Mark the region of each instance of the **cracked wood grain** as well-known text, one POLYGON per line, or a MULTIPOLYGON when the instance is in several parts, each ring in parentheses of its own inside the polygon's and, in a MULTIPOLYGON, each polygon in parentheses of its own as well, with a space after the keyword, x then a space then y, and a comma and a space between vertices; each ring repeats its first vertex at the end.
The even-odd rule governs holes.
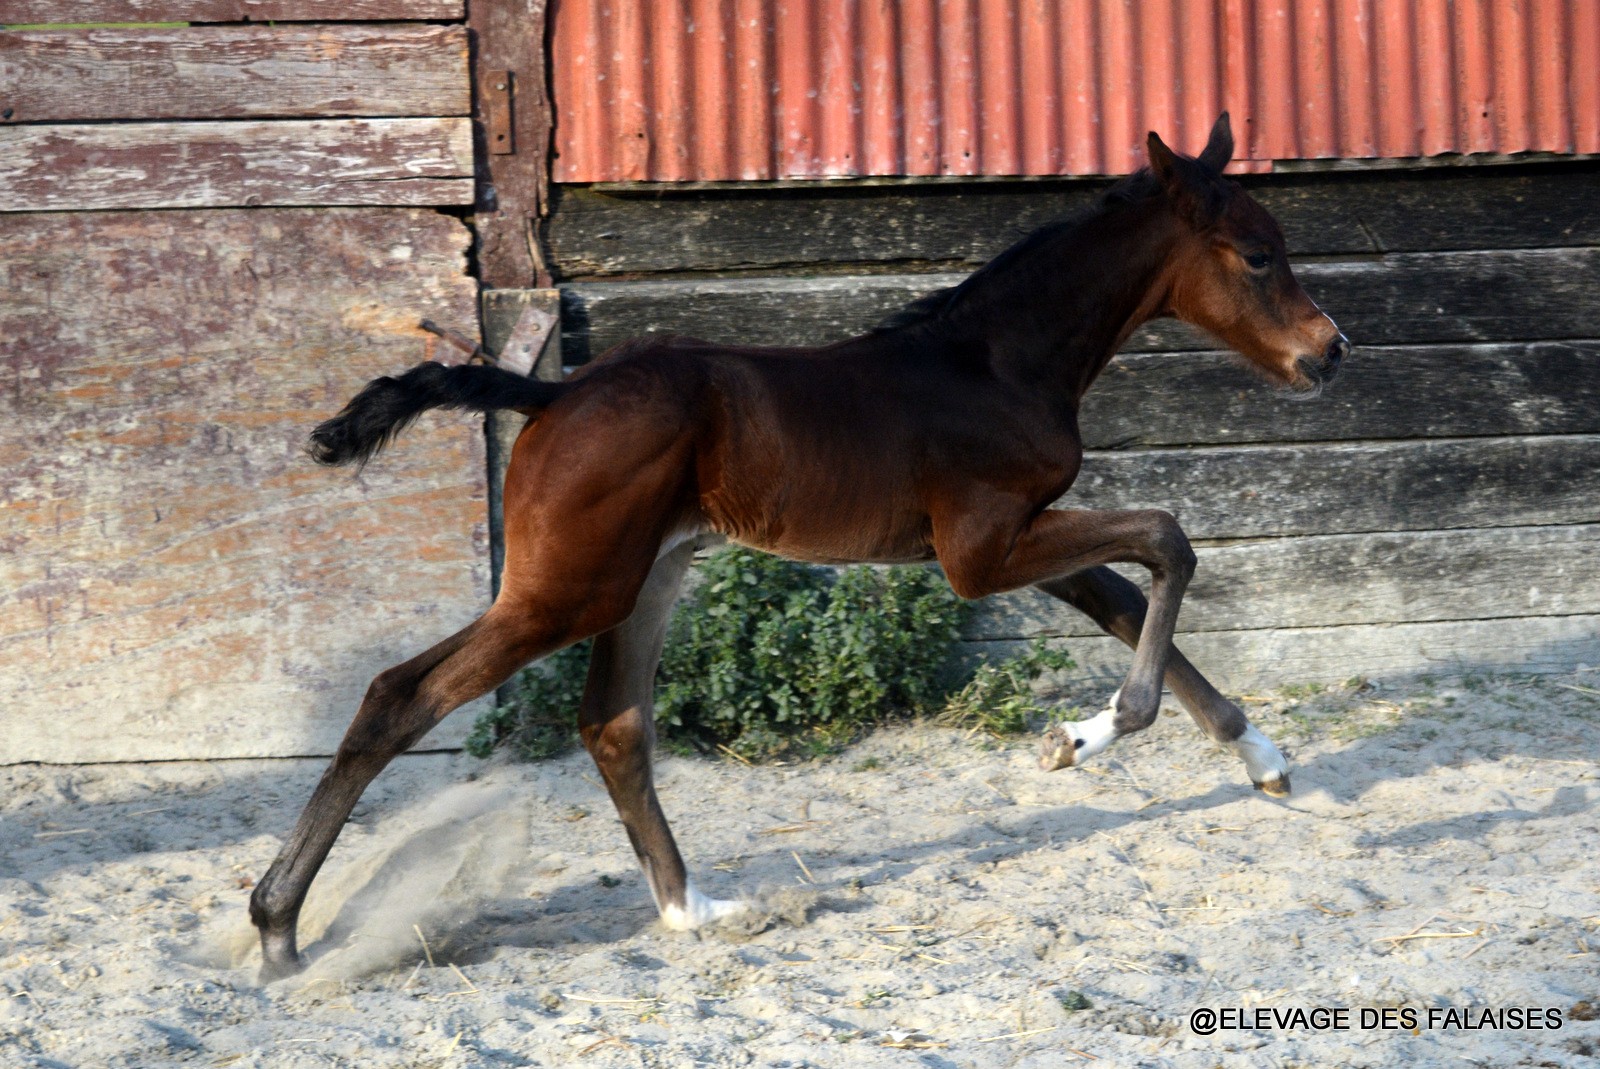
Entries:
POLYGON ((470 120, 464 117, 283 121, 168 122, 95 125, 49 125, 0 128, 0 207, 13 212, 133 208, 179 208, 284 205, 443 205, 472 203, 473 169, 470 120))
POLYGON ((0 32, 0 108, 12 123, 145 120, 359 116, 457 116, 471 113, 466 29, 458 26, 340 25, 332 26, 203 26, 174 29, 0 32))
POLYGON ((258 21, 296 22, 301 21, 415 20, 449 21, 462 19, 465 0, 340 0, 336 5, 328 0, 0 0, 0 24, 49 24, 175 22, 208 23, 258 21))

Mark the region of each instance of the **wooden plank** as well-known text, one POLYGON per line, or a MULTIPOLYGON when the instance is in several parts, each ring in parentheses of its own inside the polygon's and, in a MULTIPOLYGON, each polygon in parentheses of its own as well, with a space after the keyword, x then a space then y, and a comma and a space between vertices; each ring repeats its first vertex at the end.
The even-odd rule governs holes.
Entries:
MULTIPOLYGON (((1395 254, 1373 262, 1310 262, 1295 269, 1306 290, 1332 315, 1357 346, 1489 341, 1583 339, 1596 334, 1588 298, 1600 289, 1600 248, 1395 254)), ((567 360, 576 364, 626 339, 649 332, 681 333, 719 341, 759 344, 822 344, 860 333, 912 299, 967 277, 964 273, 590 282, 563 284, 567 360)), ((1215 349, 1215 343, 1176 321, 1157 321, 1134 334, 1124 351, 1199 351, 1215 349)))
MULTIPOLYGON (((1309 403, 1278 392, 1228 353, 1123 353, 1107 368, 1085 399, 1080 421, 1086 446, 1093 449, 1172 445, 1598 433, 1600 424, 1600 341, 1579 341, 1509 345, 1371 346, 1358 349, 1339 379, 1318 399, 1309 403)), ((594 315, 608 314, 603 301, 594 315)))
POLYGON ((1314 402, 1298 401, 1267 386, 1234 355, 1223 353, 1122 354, 1108 367, 1085 398, 1080 418, 1086 446, 1097 449, 1166 445, 1512 435, 1600 433, 1600 341, 1512 345, 1460 345, 1359 348, 1337 381, 1314 402))
POLYGON ((0 33, 0 83, 9 86, 0 103, 14 123, 65 121, 352 116, 449 116, 470 114, 471 100, 466 29, 458 26, 348 25, 315 27, 218 26, 152 30, 120 29, 0 33))
POLYGON ((0 0, 0 25, 179 22, 218 23, 257 21, 303 22, 401 20, 459 21, 464 15, 464 0, 339 0, 337 4, 324 0, 0 0))
POLYGON ((471 203, 473 194, 470 120, 463 118, 438 119, 363 119, 261 122, 189 122, 0 128, 0 206, 12 211, 288 205, 431 205, 471 203))
MULTIPOLYGON (((1212 682, 1227 693, 1237 694, 1282 684, 1316 682, 1339 683, 1358 675, 1373 680, 1399 680, 1452 675, 1476 671, 1508 671, 1534 673, 1570 673, 1576 664, 1600 664, 1600 614, 1346 627, 1202 632, 1177 635, 1177 645, 1212 682)), ((1057 640, 1050 644, 1068 651, 1079 665, 1073 675, 1099 681, 1108 697, 1127 671, 1131 655, 1122 644, 1106 636, 1057 640)), ((1021 641, 965 643, 968 651, 1003 657, 1026 647, 1021 641)), ((1173 740, 1194 738, 1186 718, 1173 740)))
POLYGON ((1295 269, 1305 288, 1358 345, 1583 338, 1595 336, 1591 297, 1600 290, 1600 248, 1396 254, 1377 262, 1313 263, 1300 265, 1295 269))
MULTIPOLYGON (((1090 205, 1109 184, 1101 180, 1044 180, 1032 182, 762 188, 678 191, 667 188, 632 193, 573 186, 557 187, 546 238, 554 271, 563 278, 654 272, 768 269, 804 264, 979 264, 1029 231, 1090 205)), ((1251 176, 1243 181, 1279 221, 1291 250, 1300 256, 1600 245, 1600 216, 1585 207, 1600 198, 1600 167, 1589 161, 1554 166, 1403 171, 1364 174, 1251 176)))
MULTIPOLYGON (((1488 617, 1600 614, 1600 526, 1592 525, 1341 535, 1235 542, 1198 548, 1199 566, 1184 600, 1179 629, 1190 632, 1461 620, 1488 617)), ((1061 602, 1032 589, 983 600, 964 632, 967 639, 989 640, 1102 634, 1088 618, 1061 602)), ((1117 568, 1147 590, 1148 573, 1137 567, 1117 568)))
POLYGON ((547 0, 500 0, 494 3, 474 3, 469 10, 469 22, 474 38, 478 143, 485 148, 474 218, 478 238, 478 275, 486 286, 503 289, 548 288, 552 282, 542 254, 541 219, 548 207, 548 169, 554 113, 547 91, 545 40, 547 0), (489 108, 496 108, 494 139, 491 143, 489 108))
MULTIPOLYGON (((371 379, 446 352, 416 324, 424 316, 471 334, 477 319, 475 282, 463 272, 470 233, 456 218, 423 209, 265 210, 0 216, 0 638, 0 763, 272 756, 331 753, 372 675, 468 623, 488 602, 483 420, 467 414, 435 414, 360 474, 317 468, 302 453, 306 432, 371 379)), ((469 710, 428 739, 448 744, 470 725, 469 710)))
POLYGON ((1600 436, 1585 435, 1272 446, 1256 445, 1089 453, 1078 479, 1059 506, 1073 508, 1163 508, 1175 514, 1191 538, 1208 539, 1588 523, 1600 521, 1600 436))
POLYGON ((711 279, 564 284, 560 288, 562 295, 564 360, 577 365, 623 341, 646 333, 678 333, 733 343, 766 344, 820 344, 860 333, 894 310, 928 292, 961 281, 963 274, 810 277, 806 278, 711 279))

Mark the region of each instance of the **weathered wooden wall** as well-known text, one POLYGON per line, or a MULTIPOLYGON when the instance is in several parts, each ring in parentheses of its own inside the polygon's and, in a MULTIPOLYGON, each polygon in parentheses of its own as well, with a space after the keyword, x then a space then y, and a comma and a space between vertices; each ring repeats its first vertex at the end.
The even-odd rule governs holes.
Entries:
POLYGON ((0 34, 0 211, 288 205, 467 204, 474 198, 467 37, 463 26, 293 25, 266 27, 197 26, 78 30, 37 29, 0 34))
MULTIPOLYGON (((369 378, 434 354, 423 315, 470 336, 479 321, 465 226, 433 208, 476 208, 479 280, 511 288, 562 279, 565 355, 574 364, 624 337, 659 329, 741 341, 825 341, 862 329, 909 298, 954 280, 1028 230, 1087 201, 1101 182, 641 189, 560 188, 536 242, 547 126, 538 35, 515 31, 542 18, 544 0, 472 6, 483 83, 474 101, 464 0, 2 0, 0 48, 0 763, 329 753, 371 675, 474 617, 488 601, 484 429, 474 418, 438 416, 361 474, 316 470, 298 453, 303 434, 369 378), (502 68, 516 70, 510 124, 519 153, 474 168, 473 115, 502 68), (61 23, 157 24, 67 30, 61 23)), ((1192 333, 1166 324, 1140 333, 1090 396, 1084 418, 1091 454, 1068 504, 1172 507, 1198 541, 1202 564, 1181 623, 1185 648, 1224 685, 1487 665, 1544 667, 1600 660, 1600 333, 1593 328, 1600 289, 1600 168, 1587 164, 1258 178, 1251 185, 1283 222, 1306 284, 1361 347, 1339 387, 1316 405, 1285 403, 1192 333)), ((967 636, 982 649, 1052 635, 1093 668, 1124 664, 1126 656, 1066 609, 1024 595, 991 602, 967 636)), ((451 744, 471 722, 468 709, 424 745, 451 744)))
MULTIPOLYGON (((416 325, 426 316, 469 336, 477 333, 477 282, 468 274, 469 228, 430 207, 469 205, 475 196, 467 35, 463 19, 462 0, 0 0, 0 23, 187 22, 90 30, 40 27, 0 36, 0 763, 327 754, 337 743, 372 675, 470 622, 488 603, 489 571, 482 419, 440 415, 364 472, 318 469, 301 453, 305 434, 371 378, 434 356, 435 339, 416 325), (202 25, 256 19, 273 25, 202 25)), ((448 746, 471 724, 470 709, 424 743, 448 746)))
MULTIPOLYGON (((1600 661, 1600 217, 1600 165, 1582 162, 1561 165, 1266 176, 1246 180, 1282 223, 1302 282, 1359 347, 1340 382, 1315 404, 1278 397, 1203 337, 1171 323, 1140 331, 1086 399, 1083 423, 1090 454, 1065 506, 1170 508, 1198 543, 1201 563, 1180 623, 1184 648, 1225 686, 1491 666, 1541 668, 1600 661)), ((559 187, 547 237, 564 296, 565 356, 576 363, 629 336, 655 330, 750 342, 825 342, 865 328, 902 303, 958 278, 1028 230, 1089 201, 1104 183, 1053 182, 718 189, 559 187)), ((993 598, 969 630, 971 642, 1002 645, 1037 636, 1061 636, 1080 661, 1098 669, 1126 664, 1126 654, 1074 613, 1039 596, 993 598)))
POLYGON ((69 761, 326 753, 338 740, 371 676, 469 622, 485 603, 488 572, 481 419, 436 417, 364 473, 318 469, 303 454, 304 434, 367 380, 428 357, 434 339, 416 328, 419 308, 444 321, 472 323, 477 291, 461 269, 468 236, 460 222, 428 211, 389 209, 0 215, 0 522, 0 760, 69 761))

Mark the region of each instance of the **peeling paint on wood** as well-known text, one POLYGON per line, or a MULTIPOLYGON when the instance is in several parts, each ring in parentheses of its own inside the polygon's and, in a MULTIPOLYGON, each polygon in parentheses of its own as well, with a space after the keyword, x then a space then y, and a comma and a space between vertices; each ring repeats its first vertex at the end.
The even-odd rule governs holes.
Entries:
POLYGON ((0 211, 284 205, 465 205, 473 200, 473 165, 470 120, 464 117, 253 122, 190 122, 0 127, 0 211))
POLYGON ((0 33, 0 110, 10 123, 110 120, 351 116, 453 116, 471 113, 466 31, 462 26, 354 26, 304 27, 243 26, 0 33))
POLYGON ((206 23, 255 21, 460 20, 464 12, 464 0, 338 0, 336 5, 327 0, 0 0, 0 24, 175 22, 197 22, 206 23))
MULTIPOLYGON (((466 624, 486 606, 489 583, 482 420, 462 414, 433 415, 362 473, 316 468, 301 452, 305 434, 369 380, 433 356, 436 340, 415 325, 425 315, 467 330, 476 320, 476 285, 464 272, 468 232, 457 220, 425 211, 323 209, 0 216, 0 763, 330 753, 372 675, 466 624)), ((468 710, 429 741, 457 739, 473 716, 468 710)))

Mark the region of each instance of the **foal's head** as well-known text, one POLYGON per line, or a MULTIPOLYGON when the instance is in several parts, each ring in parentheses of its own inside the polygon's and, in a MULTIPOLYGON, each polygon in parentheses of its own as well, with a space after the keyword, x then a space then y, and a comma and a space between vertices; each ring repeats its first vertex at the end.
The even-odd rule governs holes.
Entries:
POLYGON ((1282 233, 1270 214, 1222 172, 1233 153, 1233 137, 1226 112, 1216 122, 1206 148, 1197 159, 1175 154, 1153 131, 1147 138, 1151 170, 1179 218, 1181 235, 1178 248, 1170 263, 1167 312, 1212 334, 1243 355, 1270 380, 1298 393, 1316 394, 1333 376, 1351 348, 1346 338, 1300 287, 1290 268, 1282 233))

